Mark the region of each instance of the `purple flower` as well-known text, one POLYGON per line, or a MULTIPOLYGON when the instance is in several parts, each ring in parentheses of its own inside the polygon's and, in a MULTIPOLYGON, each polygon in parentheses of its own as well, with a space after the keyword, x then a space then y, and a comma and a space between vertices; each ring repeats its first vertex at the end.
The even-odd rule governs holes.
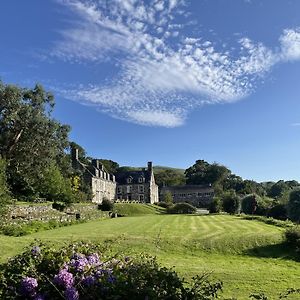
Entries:
POLYGON ((88 261, 85 257, 81 257, 83 258, 73 259, 71 260, 70 265, 75 268, 75 270, 80 272, 84 271, 84 270, 88 265, 89 267, 89 263, 88 261))
POLYGON ((112 275, 110 275, 107 280, 108 282, 112 284, 116 282, 116 277, 112 275))
POLYGON ((66 300, 78 300, 79 298, 79 294, 77 290, 73 287, 70 287, 66 289, 64 293, 66 300))
POLYGON ((34 299, 35 300, 45 300, 45 297, 43 295, 39 294, 35 296, 34 299))
POLYGON ((95 284, 96 282, 96 281, 95 277, 94 277, 90 275, 88 276, 87 277, 82 280, 84 281, 82 281, 85 286, 91 286, 95 284))
POLYGON ((87 257, 88 261, 90 264, 96 266, 94 265, 99 265, 100 263, 99 255, 96 253, 94 253, 92 254, 87 257))
POLYGON ((31 277, 26 277, 22 279, 21 284, 21 289, 23 294, 27 294, 31 295, 35 294, 36 291, 34 290, 38 287, 38 283, 36 279, 31 277))
POLYGON ((40 247, 38 246, 34 246, 31 250, 32 255, 35 256, 39 255, 41 251, 40 247))
POLYGON ((74 282, 74 278, 72 273, 69 272, 65 269, 61 269, 58 274, 54 276, 54 282, 65 287, 70 287, 72 286, 74 282))

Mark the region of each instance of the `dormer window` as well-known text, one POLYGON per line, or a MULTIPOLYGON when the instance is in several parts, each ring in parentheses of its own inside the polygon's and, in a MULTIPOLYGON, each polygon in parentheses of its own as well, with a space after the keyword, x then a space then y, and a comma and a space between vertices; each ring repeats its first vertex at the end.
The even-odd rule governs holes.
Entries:
POLYGON ((128 177, 130 178, 127 178, 127 183, 132 183, 132 177, 128 177))
POLYGON ((140 176, 142 177, 139 177, 139 183, 143 183, 145 181, 144 177, 140 176))

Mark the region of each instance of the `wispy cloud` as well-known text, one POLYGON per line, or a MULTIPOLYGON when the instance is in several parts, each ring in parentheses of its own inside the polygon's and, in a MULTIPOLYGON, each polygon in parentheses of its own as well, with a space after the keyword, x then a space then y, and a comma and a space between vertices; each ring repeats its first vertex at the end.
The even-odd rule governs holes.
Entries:
POLYGON ((144 125, 172 127, 183 125, 189 111, 204 104, 236 101, 252 93, 258 80, 265 76, 275 64, 300 59, 300 28, 285 30, 279 39, 280 46, 277 50, 269 49, 261 43, 256 43, 247 38, 239 39, 240 49, 238 57, 226 52, 217 51, 212 42, 204 40, 200 37, 185 36, 181 31, 185 24, 176 24, 176 16, 180 14, 182 20, 186 14, 186 5, 183 0, 152 0, 147 2, 132 0, 117 0, 90 2, 75 0, 61 0, 61 2, 79 16, 79 21, 72 28, 62 31, 62 40, 58 42, 53 50, 52 55, 61 59, 74 62, 91 61, 99 67, 103 61, 109 60, 118 66, 118 74, 113 78, 109 78, 109 82, 61 91, 65 96, 105 111, 114 117, 144 125))
POLYGON ((290 125, 295 127, 300 126, 300 122, 298 122, 294 123, 290 124, 290 125))

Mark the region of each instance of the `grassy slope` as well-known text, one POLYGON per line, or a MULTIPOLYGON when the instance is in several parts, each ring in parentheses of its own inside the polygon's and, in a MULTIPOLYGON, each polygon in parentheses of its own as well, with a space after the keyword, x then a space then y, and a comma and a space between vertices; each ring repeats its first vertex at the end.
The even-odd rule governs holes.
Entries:
POLYGON ((158 214, 164 211, 165 209, 158 206, 144 204, 124 203, 116 203, 114 207, 114 211, 122 215, 129 216, 139 215, 158 214))
POLYGON ((283 257, 289 252, 277 245, 282 241, 282 229, 255 221, 244 220, 231 216, 191 216, 169 215, 153 215, 95 221, 87 223, 34 234, 20 238, 6 237, 0 236, 0 248, 3 260, 9 255, 19 252, 22 247, 35 239, 50 240, 56 243, 62 243, 67 240, 86 240, 103 241, 109 239, 118 242, 112 247, 116 250, 136 252, 145 251, 156 255, 163 265, 174 266, 181 274, 187 277, 206 271, 214 271, 213 276, 224 281, 224 295, 238 297, 238 299, 246 299, 250 292, 254 290, 265 291, 276 299, 275 295, 286 288, 296 286, 300 273, 300 264, 283 257))

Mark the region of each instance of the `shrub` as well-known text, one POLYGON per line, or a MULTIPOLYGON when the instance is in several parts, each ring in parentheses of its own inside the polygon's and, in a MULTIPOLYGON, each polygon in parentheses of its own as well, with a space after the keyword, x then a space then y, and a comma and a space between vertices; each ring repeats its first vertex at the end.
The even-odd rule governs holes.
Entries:
POLYGON ((209 213, 219 213, 221 211, 222 207, 222 203, 220 198, 218 197, 214 197, 212 201, 209 206, 209 213))
POLYGON ((101 204, 98 205, 98 208, 103 211, 112 211, 114 207, 114 203, 108 199, 104 198, 101 204))
POLYGON ((168 207, 172 206, 172 204, 164 202, 158 202, 154 204, 164 208, 168 208, 168 207))
POLYGON ((282 220, 286 220, 287 218, 287 210, 286 205, 282 204, 278 203, 280 204, 275 204, 274 206, 269 209, 268 214, 269 217, 272 217, 276 219, 282 220))
POLYGON ((300 247, 300 228, 299 226, 295 226, 291 228, 290 228, 285 231, 285 237, 287 242, 292 245, 298 247, 300 247))
POLYGON ((242 199, 241 204, 242 212, 244 212, 246 214, 255 214, 256 211, 258 206, 258 196, 254 194, 251 194, 247 195, 242 199))
POLYGON ((57 210, 59 211, 63 211, 67 206, 65 203, 59 202, 55 202, 52 204, 52 208, 57 210))
POLYGON ((296 189, 291 192, 289 196, 288 209, 288 216, 292 221, 297 222, 299 223, 300 219, 300 189, 296 189))
POLYGON ((222 200, 223 210, 228 213, 233 214, 238 213, 240 209, 240 198, 234 193, 229 192, 224 195, 223 194, 222 200))
POLYGON ((53 300, 64 299, 142 299, 191 299, 207 300, 216 298, 222 287, 222 282, 211 282, 206 275, 194 277, 191 282, 187 282, 183 279, 173 270, 159 266, 155 259, 145 255, 141 255, 137 259, 126 257, 108 257, 99 246, 86 243, 69 244, 61 249, 56 249, 52 246, 38 245, 32 247, 22 254, 15 257, 1 266, 0 289, 0 299, 49 299, 53 300))
POLYGON ((196 212, 196 208, 190 204, 188 203, 178 203, 174 205, 167 208, 167 213, 174 214, 192 214, 196 212))

